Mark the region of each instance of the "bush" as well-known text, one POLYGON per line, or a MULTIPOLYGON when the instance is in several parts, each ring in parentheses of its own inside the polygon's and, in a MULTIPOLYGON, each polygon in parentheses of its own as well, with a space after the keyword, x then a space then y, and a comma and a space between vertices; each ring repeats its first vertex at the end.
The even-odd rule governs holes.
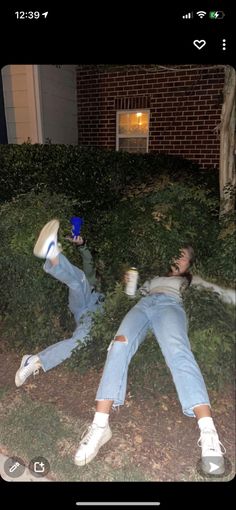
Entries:
MULTIPOLYGON (((194 354, 208 385, 216 388, 233 377, 234 361, 234 342, 235 336, 234 309, 224 304, 217 295, 209 290, 201 290, 191 287, 185 292, 184 303, 189 323, 189 336, 194 354)), ((97 313, 94 319, 92 330, 85 345, 73 354, 69 363, 72 368, 78 368, 81 373, 92 367, 97 370, 103 367, 107 352, 107 348, 114 337, 122 319, 128 311, 139 300, 126 297, 122 285, 117 284, 115 290, 107 294, 103 314, 97 313)), ((160 381, 160 374, 166 376, 167 372, 163 356, 154 336, 149 332, 145 341, 132 360, 129 373, 130 379, 135 387, 143 387, 152 377, 152 385, 156 386, 154 381, 160 381)))
POLYGON ((214 387, 216 387, 228 380, 234 378, 233 373, 235 365, 235 310, 233 306, 227 305, 220 300, 218 294, 208 289, 198 289, 193 286, 186 293, 184 301, 186 313, 189 321, 189 335, 193 351, 207 381, 214 387))
POLYGON ((205 260, 205 272, 206 276, 213 274, 214 281, 218 281, 220 280, 223 285, 228 285, 234 287, 236 276, 236 263, 235 254, 236 228, 235 213, 229 213, 231 214, 226 214, 222 217, 218 226, 217 238, 214 244, 212 244, 209 258, 205 260))
POLYGON ((204 171, 190 161, 172 156, 156 154, 132 154, 95 148, 74 146, 45 144, 45 145, 25 143, 21 145, 0 145, 0 201, 9 200, 17 195, 31 191, 39 192, 45 190, 54 193, 64 194, 66 189, 67 196, 78 199, 86 212, 96 203, 96 209, 102 209, 113 208, 114 202, 119 200, 124 189, 130 184, 135 184, 144 182, 149 178, 164 174, 171 176, 174 181, 181 180, 187 183, 198 183, 203 188, 208 187, 217 195, 218 185, 215 176, 215 169, 204 171))
MULTIPOLYGON (((168 176, 164 174, 154 181, 134 186, 132 182, 122 193, 122 198, 114 203, 112 209, 88 208, 83 232, 95 254, 95 262, 101 273, 102 290, 107 293, 104 316, 96 316, 88 344, 72 357, 72 364, 79 364, 81 369, 93 365, 98 367, 104 363, 107 347, 117 329, 121 319, 134 302, 126 297, 122 290, 121 282, 125 270, 130 266, 138 266, 141 282, 166 271, 172 258, 177 255, 182 243, 188 241, 194 245, 198 259, 194 269, 203 276, 219 284, 232 285, 232 276, 235 272, 232 235, 234 228, 232 216, 225 216, 219 225, 217 201, 210 191, 197 185, 186 185, 183 181, 175 182, 168 176)), ((22 351, 35 352, 63 338, 69 338, 74 328, 74 322, 67 308, 67 289, 44 273, 42 266, 43 262, 33 257, 33 248, 39 231, 46 222, 55 217, 61 220, 60 237, 65 255, 77 266, 82 262, 73 246, 62 240, 71 228, 69 219, 72 214, 80 215, 85 205, 77 198, 70 199, 67 195, 36 190, 17 197, 1 205, 0 218, 1 252, 0 256, 1 274, 1 286, 0 303, 3 328, 2 337, 22 351)), ((218 370, 222 377, 231 365, 232 347, 232 313, 223 303, 208 299, 212 294, 197 293, 190 288, 186 302, 190 323, 190 334, 197 357, 206 374, 213 376, 218 370)), ((156 363, 162 365, 162 358, 151 336, 137 354, 132 363, 131 372, 137 367, 145 374, 148 366, 152 366, 155 372, 156 363)))
MULTIPOLYGON (((20 349, 31 351, 55 342, 73 330, 74 325, 67 309, 67 290, 65 286, 59 285, 57 281, 48 277, 42 269, 43 261, 34 257, 33 248, 39 232, 44 224, 55 216, 61 219, 61 236, 68 234, 70 226, 69 219, 73 205, 65 196, 29 193, 1 206, 0 215, 0 227, 1 249, 0 256, 1 278, 1 287, 0 300, 1 318, 4 322, 2 337, 20 349)), ((71 253, 71 246, 67 247, 65 242, 65 252, 71 253)))
POLYGON ((213 282, 223 283, 229 286, 233 286, 236 265, 233 251, 235 239, 232 235, 233 224, 231 220, 224 219, 224 230, 218 220, 217 200, 211 197, 208 190, 203 190, 196 186, 189 187, 181 183, 173 183, 169 179, 165 185, 160 178, 151 188, 134 189, 125 194, 112 210, 93 218, 93 235, 92 240, 104 272, 104 287, 111 290, 114 285, 114 279, 119 280, 128 266, 135 266, 139 269, 141 281, 145 279, 167 271, 172 258, 177 255, 181 246, 187 242, 193 245, 197 256, 197 260, 193 271, 213 282), (226 222, 231 221, 229 229, 225 227, 226 222))
POLYGON ((106 355, 107 349, 118 328, 119 325, 124 316, 135 303, 138 300, 128 297, 124 292, 123 285, 116 283, 115 290, 106 294, 106 299, 104 303, 103 313, 97 312, 94 317, 92 330, 85 343, 78 351, 74 351, 71 358, 70 365, 72 367, 78 367, 82 373, 92 366, 96 369, 102 368, 106 355))

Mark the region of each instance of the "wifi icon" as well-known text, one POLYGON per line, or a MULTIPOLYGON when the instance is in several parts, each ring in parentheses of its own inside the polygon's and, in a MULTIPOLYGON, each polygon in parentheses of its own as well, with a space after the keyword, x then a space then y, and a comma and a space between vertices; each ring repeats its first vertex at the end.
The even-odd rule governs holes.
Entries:
POLYGON ((201 18, 203 18, 207 13, 204 11, 198 11, 196 14, 201 18))

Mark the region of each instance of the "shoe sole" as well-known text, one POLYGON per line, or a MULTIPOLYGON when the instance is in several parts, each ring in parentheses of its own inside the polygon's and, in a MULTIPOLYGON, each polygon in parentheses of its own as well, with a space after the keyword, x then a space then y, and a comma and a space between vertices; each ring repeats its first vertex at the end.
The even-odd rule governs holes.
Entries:
POLYGON ((33 250, 34 255, 41 258, 45 258, 46 254, 42 254, 43 249, 45 242, 48 237, 56 235, 60 225, 59 220, 55 219, 47 223, 42 229, 40 233, 36 243, 33 250))
MULTIPOLYGON (((225 468, 224 459, 222 459, 222 463, 213 471, 211 469, 211 465, 210 467, 211 462, 207 461, 205 463, 203 459, 202 461, 202 471, 206 474, 212 476, 217 475, 221 475, 225 473, 225 468)), ((212 463, 214 463, 214 456, 212 459, 212 463)))
POLYGON ((26 359, 31 355, 24 355, 22 359, 20 367, 17 371, 15 377, 15 383, 17 387, 19 387, 24 384, 25 381, 22 381, 19 376, 20 371, 25 363, 26 359))
POLYGON ((81 466, 87 465, 90 462, 95 458, 100 448, 111 439, 112 435, 112 433, 110 429, 109 429, 106 436, 103 439, 96 451, 91 454, 90 456, 86 457, 86 459, 82 459, 80 460, 76 459, 76 455, 74 461, 76 465, 81 466))

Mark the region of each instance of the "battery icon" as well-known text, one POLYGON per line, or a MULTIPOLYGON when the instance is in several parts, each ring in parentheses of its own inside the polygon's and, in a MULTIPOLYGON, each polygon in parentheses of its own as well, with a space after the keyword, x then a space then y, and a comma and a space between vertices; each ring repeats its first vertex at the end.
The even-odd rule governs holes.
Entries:
POLYGON ((210 11, 209 15, 210 19, 223 19, 225 15, 226 14, 222 11, 210 11))

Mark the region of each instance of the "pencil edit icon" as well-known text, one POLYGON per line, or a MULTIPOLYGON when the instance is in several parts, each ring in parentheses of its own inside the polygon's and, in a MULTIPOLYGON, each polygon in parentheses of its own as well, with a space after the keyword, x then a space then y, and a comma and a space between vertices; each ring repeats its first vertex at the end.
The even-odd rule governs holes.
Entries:
POLYGON ((4 464, 4 470, 6 474, 7 475, 11 478, 17 478, 21 476, 24 473, 25 469, 25 465, 22 459, 18 457, 11 457, 7 459, 4 464))

